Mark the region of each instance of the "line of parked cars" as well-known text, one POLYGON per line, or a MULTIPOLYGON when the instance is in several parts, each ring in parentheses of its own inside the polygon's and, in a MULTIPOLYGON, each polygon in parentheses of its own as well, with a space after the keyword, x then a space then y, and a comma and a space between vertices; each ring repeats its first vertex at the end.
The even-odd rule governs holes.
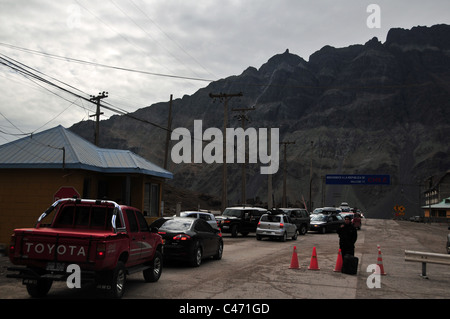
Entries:
MULTIPOLYGON (((192 266, 199 267, 203 259, 210 258, 221 260, 224 248, 223 244, 222 233, 229 233, 233 238, 239 235, 246 236, 251 232, 255 232, 257 241, 266 238, 272 238, 284 241, 288 239, 296 240, 298 235, 305 235, 309 230, 324 233, 337 230, 344 222, 344 214, 353 214, 353 212, 344 212, 333 207, 326 207, 314 210, 312 214, 308 213, 306 209, 298 208, 277 208, 268 210, 263 208, 250 206, 235 206, 226 208, 219 217, 207 211, 188 211, 182 212, 177 216, 159 218, 150 225, 151 229, 156 227, 164 242, 164 258, 170 260, 185 260, 192 266)), ((356 214, 353 218, 353 223, 360 226, 360 219, 356 214)))

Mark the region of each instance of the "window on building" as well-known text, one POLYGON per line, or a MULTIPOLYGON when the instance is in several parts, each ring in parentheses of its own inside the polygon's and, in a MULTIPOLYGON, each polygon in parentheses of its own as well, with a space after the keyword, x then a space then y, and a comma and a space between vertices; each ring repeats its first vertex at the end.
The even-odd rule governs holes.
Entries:
POLYGON ((160 185, 155 183, 146 183, 145 185, 144 204, 144 214, 145 216, 154 217, 158 217, 159 215, 159 211, 160 189, 160 185))

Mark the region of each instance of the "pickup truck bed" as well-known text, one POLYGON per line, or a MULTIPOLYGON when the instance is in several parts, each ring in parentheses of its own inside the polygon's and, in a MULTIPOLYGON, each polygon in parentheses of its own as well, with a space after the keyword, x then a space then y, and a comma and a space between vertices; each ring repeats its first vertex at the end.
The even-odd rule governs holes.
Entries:
POLYGON ((75 265, 80 268, 82 282, 96 282, 100 288, 104 288, 110 291, 113 297, 122 297, 126 275, 136 271, 143 271, 145 281, 155 281, 159 279, 162 269, 162 237, 155 232, 150 231, 144 218, 137 209, 127 206, 120 206, 113 202, 75 199, 65 199, 56 202, 39 218, 35 228, 23 228, 15 229, 11 239, 9 258, 16 267, 10 267, 8 277, 21 278, 31 296, 44 296, 51 287, 51 282, 55 280, 66 280, 70 274, 67 270, 69 265, 75 265), (50 224, 42 225, 43 219, 51 213, 55 213, 50 224))

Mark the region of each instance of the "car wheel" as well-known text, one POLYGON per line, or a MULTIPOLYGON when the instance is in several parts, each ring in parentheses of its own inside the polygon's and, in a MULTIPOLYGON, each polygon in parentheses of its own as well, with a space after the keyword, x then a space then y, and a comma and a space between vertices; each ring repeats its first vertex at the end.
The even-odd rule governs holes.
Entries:
POLYGON ((324 234, 326 233, 326 227, 322 227, 321 229, 321 233, 324 234))
POLYGON ((301 235, 305 235, 307 232, 307 227, 304 225, 303 224, 300 228, 299 233, 301 235))
POLYGON ((216 260, 220 260, 222 258, 223 250, 223 242, 220 242, 219 245, 217 253, 213 258, 216 260))
POLYGON ((156 251, 155 255, 151 263, 151 267, 143 271, 144 280, 147 282, 154 282, 158 281, 161 275, 163 267, 163 261, 161 253, 158 251, 156 251))
POLYGON ((237 225, 233 225, 231 228, 231 235, 232 237, 236 237, 238 236, 237 225))
POLYGON ((292 240, 297 240, 297 239, 298 234, 296 230, 294 233, 294 237, 293 235, 292 240))
POLYGON ((126 270, 125 266, 123 262, 119 261, 116 267, 112 273, 112 275, 110 283, 111 288, 109 292, 110 296, 113 298, 118 299, 122 298, 122 297, 124 293, 124 289, 126 278, 126 270))
POLYGON ((285 232, 280 238, 281 241, 284 242, 287 240, 287 233, 285 232))
POLYGON ((190 261, 191 266, 195 267, 199 267, 201 265, 202 257, 202 250, 199 244, 197 243, 190 261))

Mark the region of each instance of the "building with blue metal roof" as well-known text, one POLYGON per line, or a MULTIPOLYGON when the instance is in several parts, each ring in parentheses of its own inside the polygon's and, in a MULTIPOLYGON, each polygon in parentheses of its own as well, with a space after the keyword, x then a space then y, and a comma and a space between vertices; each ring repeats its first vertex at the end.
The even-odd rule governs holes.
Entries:
POLYGON ((17 227, 26 227, 33 226, 40 214, 57 199, 61 197, 72 196, 99 199, 107 198, 116 202, 136 207, 142 210, 147 219, 153 220, 161 215, 162 201, 162 187, 165 180, 174 178, 172 173, 128 150, 121 150, 100 148, 61 126, 53 128, 0 146, 0 243, 7 243, 12 230, 17 227))

